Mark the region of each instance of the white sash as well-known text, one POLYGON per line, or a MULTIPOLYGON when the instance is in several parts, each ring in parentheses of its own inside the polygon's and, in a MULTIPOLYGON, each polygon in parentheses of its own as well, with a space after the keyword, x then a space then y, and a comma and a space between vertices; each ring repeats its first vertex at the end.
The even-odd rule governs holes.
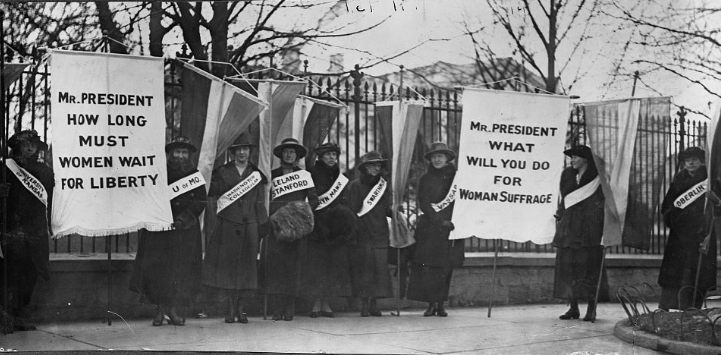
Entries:
POLYGON ((48 200, 47 193, 44 187, 39 180, 38 180, 28 172, 17 164, 13 159, 7 159, 6 165, 9 169, 20 181, 23 186, 36 197, 46 206, 48 200))
POLYGON ((183 194, 205 184, 206 183, 201 173, 198 171, 191 175, 184 177, 169 185, 169 187, 171 190, 171 200, 178 196, 183 194))
POLYGON ((695 201, 700 197, 704 195, 706 188, 707 181, 704 180, 689 189, 680 196, 674 201, 674 207, 681 209, 683 209, 695 201))
POLYGON ((320 210, 326 207, 332 203, 340 194, 347 184, 349 180, 343 174, 339 174, 338 178, 335 181, 330 189, 323 194, 318 197, 319 203, 315 210, 320 210))
POLYGON ((441 201, 437 203, 431 203, 431 206, 437 213, 449 206, 455 199, 455 197, 457 190, 457 185, 454 184, 450 189, 447 194, 445 198, 441 201))
POLYGON ((369 193, 365 198, 360 212, 357 213, 358 217, 361 217, 366 214, 374 208, 376 204, 380 201, 385 191, 387 184, 387 182, 381 177, 377 184, 373 187, 369 193))
POLYGON ((225 208, 243 196, 261 182, 262 178, 258 171, 254 171, 251 174, 235 186, 229 190, 220 197, 217 202, 217 208, 216 213, 220 212, 225 208))
POLYGON ((313 187, 314 185, 311 175, 307 170, 300 170, 280 176, 272 180, 271 195, 271 200, 289 193, 313 187))
POLYGON ((568 194, 564 198, 564 204, 565 208, 569 208, 574 205, 584 200, 592 195, 597 189, 600 185, 600 179, 597 175, 597 177, 587 184, 568 194))

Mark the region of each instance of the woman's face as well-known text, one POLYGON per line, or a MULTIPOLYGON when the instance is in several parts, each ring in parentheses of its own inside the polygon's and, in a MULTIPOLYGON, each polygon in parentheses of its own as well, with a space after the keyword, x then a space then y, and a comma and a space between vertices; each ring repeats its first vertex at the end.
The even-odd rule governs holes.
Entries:
POLYGON ((282 161, 287 164, 291 164, 295 163, 297 154, 296 155, 296 150, 293 148, 284 148, 282 152, 282 161))
POLYGON ((684 160, 685 169, 690 173, 695 173, 701 166, 702 165, 700 160, 696 157, 689 157, 685 159, 684 160))
POLYGON ((571 163, 573 168, 577 170, 579 170, 587 166, 589 164, 588 163, 587 159, 582 157, 573 155, 572 157, 571 155, 571 163))
POLYGON ((448 157, 443 153, 435 153, 431 155, 430 159, 432 164, 434 168, 439 169, 444 167, 447 165, 448 157))
POLYGON ((337 158, 338 154, 334 151, 324 153, 321 157, 321 159, 326 166, 332 167, 336 165, 337 163, 337 158))
POLYGON ((247 163, 249 159, 250 155, 250 147, 246 146, 240 146, 242 147, 238 147, 233 150, 234 157, 236 162, 241 163, 247 163))
POLYGON ((380 173, 382 166, 383 165, 379 162, 375 162, 373 163, 369 163, 365 165, 365 168, 368 174, 375 177, 376 176, 380 173))
POLYGON ((30 141, 22 141, 20 145, 20 152, 23 157, 27 158, 31 157, 37 152, 38 148, 38 147, 37 143, 30 141))

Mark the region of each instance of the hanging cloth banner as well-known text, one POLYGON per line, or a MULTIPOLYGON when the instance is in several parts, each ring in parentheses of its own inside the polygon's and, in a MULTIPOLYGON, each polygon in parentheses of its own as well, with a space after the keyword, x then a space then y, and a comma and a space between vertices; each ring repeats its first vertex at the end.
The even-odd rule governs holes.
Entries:
POLYGON ((173 219, 170 205, 171 195, 168 187, 166 157, 164 149, 165 122, 164 58, 56 50, 51 53, 52 87, 52 139, 55 186, 52 202, 52 230, 56 238, 75 233, 87 236, 103 236, 127 233, 143 229, 154 231, 170 230, 173 219))
POLYGON ((262 177, 258 171, 255 171, 220 197, 217 202, 217 209, 216 213, 220 213, 224 209, 247 193, 247 192, 251 190, 262 181, 262 177))
POLYGON ((567 209, 580 202, 588 198, 596 192, 601 183, 598 176, 590 182, 569 193, 563 198, 564 206, 567 209))
POLYGON ((9 169, 18 179, 25 188, 42 202, 46 207, 47 205, 48 197, 45 189, 41 182, 31 174, 21 167, 12 159, 8 159, 6 164, 9 169))
POLYGON ((441 201, 437 203, 431 203, 431 207, 436 211, 434 212, 439 212, 448 207, 451 203, 455 201, 456 194, 458 189, 456 184, 455 186, 455 183, 448 192, 445 198, 441 201))
POLYGON ((314 187, 314 183, 311 174, 305 170, 301 170, 280 176, 272 180, 271 196, 271 200, 275 199, 286 194, 314 187))
POLYGON ((202 174, 198 171, 193 174, 180 179, 170 185, 169 187, 171 191, 171 200, 175 198, 200 186, 205 186, 206 182, 202 174))
POLYGON ((319 203, 315 210, 317 211, 322 209, 330 205, 341 193, 349 181, 347 177, 340 173, 336 180, 328 191, 318 197, 319 203))
POLYGON ((378 182, 371 190, 365 198, 361 210, 357 214, 358 217, 361 217, 371 211, 381 199, 386 189, 387 185, 386 180, 381 177, 378 182))
POLYGON ((673 204, 675 208, 684 209, 689 205, 698 199, 698 198, 703 196, 707 189, 708 181, 704 180, 689 189, 676 199, 673 204))
POLYGON ((449 238, 458 239, 473 236, 490 239, 502 239, 518 242, 531 241, 538 244, 545 244, 551 242, 555 233, 555 212, 559 194, 559 183, 564 161, 563 155, 570 104, 569 98, 564 96, 464 88, 463 96, 463 117, 461 131, 457 173, 454 181, 458 188, 452 220, 455 227, 449 238), (518 220, 521 215, 524 223, 504 223, 518 220))

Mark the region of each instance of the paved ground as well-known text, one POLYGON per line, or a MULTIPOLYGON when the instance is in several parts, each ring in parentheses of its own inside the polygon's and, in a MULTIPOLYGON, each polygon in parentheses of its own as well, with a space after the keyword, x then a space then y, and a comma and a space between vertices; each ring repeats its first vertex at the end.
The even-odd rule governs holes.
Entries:
POLYGON ((225 324, 221 318, 189 319, 184 327, 167 326, 151 327, 151 319, 114 320, 112 327, 101 321, 89 322, 39 324, 37 331, 0 335, 0 348, 21 351, 74 350, 130 350, 223 351, 380 354, 629 354, 641 355, 660 353, 620 341, 613 334, 613 325, 626 316, 619 304, 603 304, 599 307, 597 320, 594 324, 577 320, 561 321, 556 317, 566 311, 566 305, 538 305, 498 307, 493 309, 491 318, 487 318, 487 308, 471 308, 449 309, 449 318, 422 317, 423 310, 402 310, 400 317, 389 316, 385 311, 383 317, 360 318, 357 313, 341 313, 335 319, 323 318, 314 319, 298 314, 293 322, 263 320, 252 316, 249 324, 225 324))

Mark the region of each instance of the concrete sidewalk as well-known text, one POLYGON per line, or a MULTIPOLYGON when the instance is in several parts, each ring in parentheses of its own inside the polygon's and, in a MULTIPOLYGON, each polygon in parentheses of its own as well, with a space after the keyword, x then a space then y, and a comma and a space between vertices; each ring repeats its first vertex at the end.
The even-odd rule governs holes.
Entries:
POLYGON ((660 353, 623 342, 613 335, 613 326, 626 315, 619 304, 601 304, 598 310, 598 320, 594 323, 577 320, 561 321, 558 316, 566 311, 566 305, 536 305, 495 307, 491 319, 487 317, 487 308, 460 308, 448 309, 449 317, 422 317, 423 310, 402 310, 399 318, 385 312, 383 317, 362 318, 356 313, 338 313, 334 319, 324 318, 313 319, 299 313, 292 322, 263 320, 259 317, 250 317, 250 324, 225 324, 221 318, 188 319, 184 327, 169 326, 153 327, 150 319, 114 320, 112 327, 103 321, 39 324, 37 331, 0 335, 0 347, 6 350, 28 351, 69 350, 122 350, 225 351, 266 352, 395 354, 632 354, 639 355, 660 353))

